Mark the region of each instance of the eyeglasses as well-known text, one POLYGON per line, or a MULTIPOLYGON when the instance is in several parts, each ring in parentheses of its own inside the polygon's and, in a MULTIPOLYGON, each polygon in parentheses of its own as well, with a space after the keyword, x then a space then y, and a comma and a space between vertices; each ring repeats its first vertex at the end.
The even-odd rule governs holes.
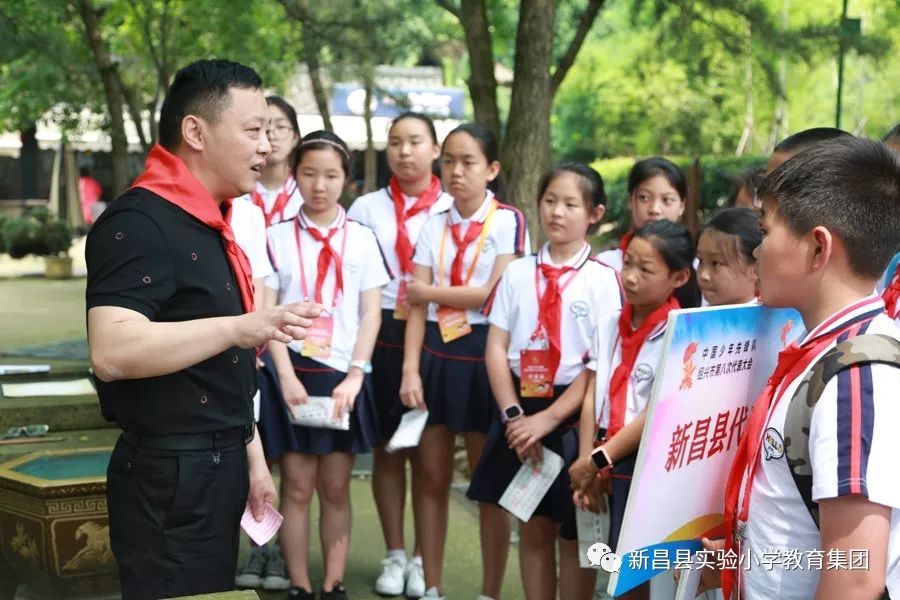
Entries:
POLYGON ((271 140, 280 140, 289 137, 293 130, 292 126, 279 124, 266 129, 266 135, 271 140))
POLYGON ((9 428, 2 437, 4 439, 27 437, 39 437, 45 435, 49 432, 49 425, 45 424, 35 424, 9 428))

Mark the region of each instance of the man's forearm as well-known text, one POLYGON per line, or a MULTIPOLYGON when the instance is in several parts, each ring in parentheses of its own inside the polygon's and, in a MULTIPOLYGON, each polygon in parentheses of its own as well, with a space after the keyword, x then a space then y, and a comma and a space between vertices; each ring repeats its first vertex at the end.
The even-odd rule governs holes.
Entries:
POLYGON ((248 467, 250 471, 262 467, 268 468, 266 462, 264 453, 259 435, 259 431, 255 423, 254 426, 255 430, 253 439, 247 446, 248 467))
POLYGON ((180 322, 156 322, 126 319, 113 322, 101 323, 93 312, 106 307, 90 309, 88 316, 88 333, 91 361, 94 371, 101 380, 107 382, 125 379, 134 379, 160 376, 180 371, 221 353, 235 345, 235 320, 241 317, 219 317, 180 322))

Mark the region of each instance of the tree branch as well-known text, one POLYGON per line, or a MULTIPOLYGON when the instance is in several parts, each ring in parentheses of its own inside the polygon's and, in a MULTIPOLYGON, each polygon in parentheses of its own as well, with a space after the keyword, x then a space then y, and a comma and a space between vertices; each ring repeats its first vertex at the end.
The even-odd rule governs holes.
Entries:
POLYGON ((589 0, 588 5, 582 13, 579 19, 578 25, 572 40, 569 45, 566 51, 558 62, 551 78, 551 94, 554 95, 572 66, 598 14, 604 3, 604 0, 589 0))
POLYGON ((445 10, 458 19, 461 19, 460 9, 448 0, 435 0, 437 5, 445 10))

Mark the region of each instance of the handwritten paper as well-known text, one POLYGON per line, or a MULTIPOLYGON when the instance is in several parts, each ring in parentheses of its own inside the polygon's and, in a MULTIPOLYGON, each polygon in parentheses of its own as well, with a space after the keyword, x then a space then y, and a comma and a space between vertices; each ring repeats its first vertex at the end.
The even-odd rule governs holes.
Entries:
POLYGON ((403 414, 398 427, 396 431, 388 443, 386 447, 387 452, 391 453, 404 448, 409 448, 418 446, 428 419, 429 411, 422 409, 414 409, 403 414))
POLYGON ((331 397, 325 396, 310 396, 305 404, 291 406, 292 424, 315 428, 323 428, 348 431, 350 427, 350 414, 346 409, 340 420, 333 419, 335 403, 331 397))
POLYGON ((264 504, 265 510, 263 520, 258 522, 254 517, 252 513, 248 502, 241 520, 241 527, 254 542, 260 546, 265 545, 277 532, 280 527, 284 517, 268 503, 264 504))
POLYGON ((598 542, 607 543, 609 535, 610 523, 610 512, 595 513, 589 510, 576 509, 576 522, 580 564, 581 568, 589 568, 598 569, 599 565, 595 566, 590 563, 587 552, 589 547, 598 542))
POLYGON ((23 383, 12 383, 2 384, 2 395, 9 398, 20 397, 92 395, 96 392, 89 379, 84 378, 79 380, 23 383))
POLYGON ((543 498, 561 471, 564 463, 562 457, 554 452, 542 446, 543 458, 539 469, 535 471, 535 466, 530 458, 523 464, 499 500, 499 505, 524 522, 528 521, 543 498))

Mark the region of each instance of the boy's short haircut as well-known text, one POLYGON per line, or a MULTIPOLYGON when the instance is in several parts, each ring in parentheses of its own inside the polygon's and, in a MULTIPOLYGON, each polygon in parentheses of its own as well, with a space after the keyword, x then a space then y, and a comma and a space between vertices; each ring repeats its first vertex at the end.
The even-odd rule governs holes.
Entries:
POLYGON ((881 142, 850 136, 845 136, 813 145, 780 165, 761 184, 758 193, 761 200, 774 200, 777 204, 777 214, 796 235, 802 236, 817 226, 824 226, 846 246, 851 269, 860 276, 873 279, 880 277, 900 247, 900 156, 881 142))
POLYGON ((817 127, 801 131, 789 136, 783 140, 774 147, 773 153, 786 153, 795 154, 814 144, 824 141, 844 137, 852 137, 852 134, 837 128, 829 127, 817 127))

